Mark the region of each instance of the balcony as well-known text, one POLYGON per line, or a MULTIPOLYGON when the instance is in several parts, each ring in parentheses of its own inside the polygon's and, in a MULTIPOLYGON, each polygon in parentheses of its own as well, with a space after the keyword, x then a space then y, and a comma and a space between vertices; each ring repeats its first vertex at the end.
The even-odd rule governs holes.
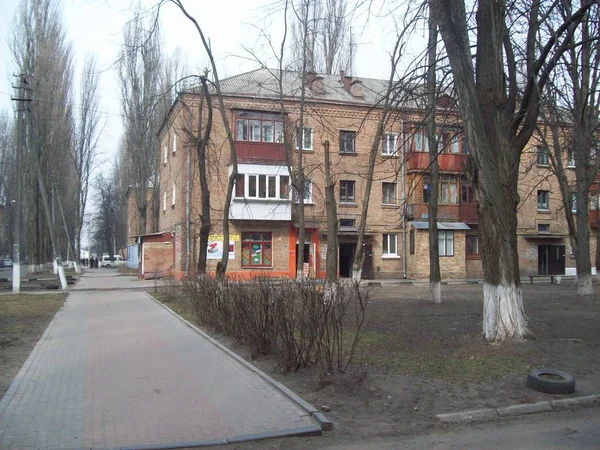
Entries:
MULTIPOLYGON (((458 221, 473 224, 478 222, 477 209, 477 204, 465 204, 461 205, 438 205, 438 221, 458 221)), ((409 219, 420 220, 428 220, 428 204, 410 204, 407 209, 407 215, 409 219)))
POLYGON ((600 228, 600 211, 596 209, 597 210, 591 210, 588 212, 589 216, 589 226, 592 228, 600 228))
POLYGON ((238 163, 247 163, 251 164, 255 163, 268 164, 275 164, 282 165, 286 161, 284 144, 273 144, 258 142, 236 141, 235 145, 238 163))
POLYGON ((230 209, 230 220, 257 220, 280 221, 291 221, 291 200, 287 199, 261 199, 233 198, 230 209))
MULTIPOLYGON (((459 173, 461 170, 461 164, 469 157, 468 155, 454 154, 439 154, 438 157, 439 170, 443 172, 452 172, 459 173)), ((425 152, 413 152, 409 155, 408 162, 408 171, 429 171, 430 164, 429 153, 425 152)))

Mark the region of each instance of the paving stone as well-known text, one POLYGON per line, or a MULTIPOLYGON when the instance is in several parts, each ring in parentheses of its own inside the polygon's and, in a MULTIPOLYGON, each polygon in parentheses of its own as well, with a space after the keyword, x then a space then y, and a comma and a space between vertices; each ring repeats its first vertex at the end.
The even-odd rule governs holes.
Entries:
MULTIPOLYGON (((274 433, 282 435, 294 430, 312 430, 317 424, 307 411, 253 370, 180 321, 142 292, 88 292, 73 292, 55 317, 33 351, 0 404, 0 448, 16 448, 32 444, 40 448, 115 447, 164 445, 180 443, 226 442, 228 438, 274 433), (35 443, 31 441, 32 431, 36 437, 35 443)), ((86 280, 86 289, 94 286, 93 280, 86 280)))

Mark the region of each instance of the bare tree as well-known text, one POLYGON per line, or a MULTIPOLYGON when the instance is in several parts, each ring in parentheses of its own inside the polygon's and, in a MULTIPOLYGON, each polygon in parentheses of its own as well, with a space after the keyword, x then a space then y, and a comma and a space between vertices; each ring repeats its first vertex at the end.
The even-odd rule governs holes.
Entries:
POLYGON ((437 220, 437 210, 439 194, 439 179, 438 144, 436 125, 436 95, 437 91, 436 80, 437 36, 437 25, 431 16, 428 21, 429 32, 427 78, 426 86, 427 98, 427 111, 426 124, 429 148, 431 179, 431 190, 428 202, 429 246, 429 262, 430 272, 429 277, 431 298, 434 304, 442 303, 441 294, 441 274, 439 260, 439 248, 437 220))
POLYGON ((159 162, 159 144, 156 138, 160 118, 156 111, 159 101, 161 66, 160 32, 157 21, 153 20, 148 21, 142 18, 140 11, 136 11, 132 20, 127 23, 123 34, 124 44, 119 63, 119 76, 125 131, 124 165, 128 171, 128 182, 134 194, 139 218, 139 235, 148 232, 147 220, 149 216, 157 217, 155 211, 158 206, 158 176, 156 166, 159 162))
MULTIPOLYGON (((596 7, 586 11, 580 27, 580 35, 581 43, 577 43, 574 35, 570 36, 569 50, 562 55, 561 61, 547 85, 544 106, 541 110, 542 121, 539 135, 546 143, 540 151, 547 152, 561 191, 565 216, 577 269, 577 296, 593 296, 591 269, 588 197, 590 190, 594 192, 591 203, 594 209, 598 209, 598 188, 593 186, 600 163, 597 153, 600 149, 598 145, 600 88, 600 50, 594 38, 600 36, 599 22, 600 16, 600 9, 596 7), (570 168, 574 169, 574 180, 570 173, 570 168)), ((562 2, 553 20, 563 20, 572 13, 572 2, 562 2)))
MULTIPOLYGON (((66 205, 74 204, 75 191, 72 179, 73 167, 70 163, 69 151, 73 144, 72 87, 73 64, 71 46, 67 39, 57 3, 53 0, 23 0, 16 17, 11 45, 11 51, 19 72, 27 82, 26 92, 30 99, 29 110, 33 111, 31 126, 36 128, 27 132, 28 136, 36 136, 41 145, 28 145, 38 153, 44 184, 50 185, 50 178, 54 177, 55 191, 66 205)), ((27 224, 27 252, 31 271, 41 270, 42 264, 53 259, 53 250, 47 225, 47 217, 43 214, 41 193, 37 187, 38 181, 34 171, 33 154, 27 152, 23 157, 23 182, 24 192, 22 198, 23 223, 27 224)), ((67 220, 71 225, 74 221, 74 214, 67 210, 67 220)), ((58 239, 66 245, 67 236, 59 234, 58 239)))
POLYGON ((356 45, 351 28, 352 11, 349 10, 347 0, 312 0, 302 5, 299 9, 302 13, 293 20, 291 26, 292 34, 291 45, 292 49, 291 54, 294 59, 291 62, 292 67, 298 70, 302 68, 302 61, 296 56, 305 55, 307 71, 332 75, 341 71, 351 74, 354 68, 356 45))
POLYGON ((98 108, 99 104, 98 93, 99 74, 96 69, 96 58, 90 57, 84 61, 79 97, 79 107, 77 117, 75 144, 71 150, 71 157, 73 161, 75 172, 75 187, 76 195, 74 240, 75 244, 75 258, 78 258, 81 252, 81 234, 83 227, 90 183, 90 176, 96 164, 98 153, 98 142, 101 131, 100 119, 98 108))
POLYGON ((469 32, 469 18, 464 1, 429 0, 431 13, 437 23, 446 48, 459 100, 462 119, 475 167, 475 178, 473 186, 479 202, 478 208, 483 261, 484 289, 483 338, 490 341, 503 341, 511 338, 523 339, 528 331, 522 296, 517 248, 517 219, 516 208, 520 200, 517 190, 520 156, 535 130, 540 106, 540 96, 559 59, 571 45, 573 36, 586 11, 598 2, 586 2, 566 17, 542 43, 541 48, 536 46, 541 24, 558 2, 513 2, 509 9, 506 3, 493 0, 482 0, 477 3, 473 30, 469 32), (525 86, 521 90, 516 70, 516 56, 525 60, 524 74, 525 86), (471 54, 470 33, 476 41, 476 55, 471 54), (508 31, 522 29, 525 33, 508 31))

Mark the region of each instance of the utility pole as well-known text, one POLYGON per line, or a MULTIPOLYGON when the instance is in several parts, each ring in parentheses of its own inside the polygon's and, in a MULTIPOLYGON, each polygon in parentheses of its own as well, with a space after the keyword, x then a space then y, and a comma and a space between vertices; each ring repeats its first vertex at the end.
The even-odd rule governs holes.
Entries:
POLYGON ((20 232, 22 203, 21 205, 21 182, 22 176, 21 157, 24 144, 24 136, 25 126, 24 119, 25 103, 32 101, 25 97, 27 80, 24 74, 15 75, 18 80, 17 86, 13 86, 17 91, 17 97, 11 97, 11 100, 17 102, 17 121, 16 125, 17 143, 15 163, 16 167, 16 190, 14 198, 10 204, 12 209, 11 216, 13 223, 13 244, 12 255, 13 263, 12 292, 16 294, 20 292, 21 279, 20 250, 20 241, 21 237, 20 232))
POLYGON ((72 248, 72 244, 68 230, 62 205, 62 202, 59 195, 57 197, 59 208, 61 215, 64 227, 66 239, 68 244, 67 249, 67 263, 69 260, 69 252, 73 254, 74 261, 73 262, 75 273, 79 274, 80 272, 77 260, 77 257, 74 252, 72 248))

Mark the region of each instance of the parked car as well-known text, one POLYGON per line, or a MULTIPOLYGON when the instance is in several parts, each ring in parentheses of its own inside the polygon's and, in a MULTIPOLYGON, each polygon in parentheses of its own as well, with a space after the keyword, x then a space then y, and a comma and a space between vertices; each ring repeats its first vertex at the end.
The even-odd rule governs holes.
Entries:
POLYGON ((8 268, 8 267, 12 268, 13 267, 13 263, 11 259, 9 258, 5 258, 3 261, 3 263, 4 267, 8 268))
POLYGON ((115 255, 114 254, 112 262, 110 255, 103 255, 100 261, 99 262, 99 266, 108 268, 113 267, 117 267, 125 264, 125 260, 119 255, 115 255))

